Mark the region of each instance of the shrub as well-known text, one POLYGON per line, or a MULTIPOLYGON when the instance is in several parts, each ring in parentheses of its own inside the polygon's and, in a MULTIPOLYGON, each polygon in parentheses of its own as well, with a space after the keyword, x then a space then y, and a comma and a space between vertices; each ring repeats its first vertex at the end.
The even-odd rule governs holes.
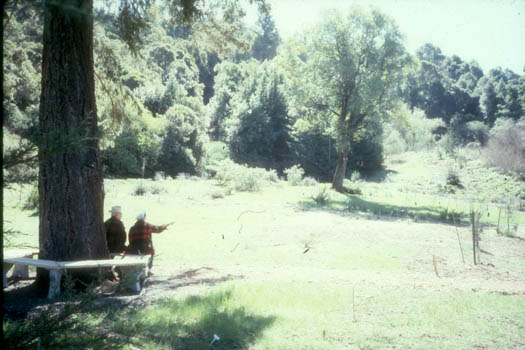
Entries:
POLYGON ((455 145, 465 145, 471 142, 476 142, 484 146, 487 142, 489 135, 489 129, 487 125, 480 121, 470 121, 465 123, 460 118, 456 116, 451 120, 449 128, 449 134, 452 138, 455 145))
POLYGON ((356 186, 351 186, 353 187, 344 187, 344 192, 348 194, 355 195, 362 195, 362 190, 356 186))
POLYGON ((344 191, 345 193, 353 195, 362 195, 362 191, 358 186, 357 184, 347 180, 345 180, 343 185, 344 191))
POLYGON ((156 171, 153 180, 156 181, 161 181, 166 180, 166 176, 164 172, 162 171, 156 171))
POLYGON ((406 142, 402 137, 400 133, 394 128, 384 139, 383 143, 384 151, 387 155, 393 155, 403 153, 407 148, 406 142))
MULTIPOLYGON (((454 157, 456 153, 458 144, 455 141, 454 137, 451 132, 447 132, 446 134, 442 136, 438 143, 437 143, 439 148, 438 152, 442 152, 447 155, 454 157)), ((440 153, 440 159, 442 159, 442 155, 440 153)))
POLYGON ((486 145, 489 138, 489 129, 487 125, 480 121, 470 121, 472 122, 467 122, 465 126, 466 136, 465 138, 467 142, 477 142, 483 146, 486 145))
POLYGON ((459 223, 463 217, 464 215, 463 213, 455 210, 454 209, 450 210, 447 208, 440 210, 439 215, 440 221, 445 222, 455 223, 459 223))
POLYGON ((211 193, 211 198, 214 199, 221 199, 225 197, 225 193, 220 191, 216 191, 211 193))
POLYGON ((135 188, 133 192, 133 195, 138 196, 142 196, 146 194, 147 192, 147 190, 143 183, 141 181, 135 188))
POLYGON ((276 173, 273 171, 269 171, 269 172, 262 168, 251 168, 237 164, 229 159, 225 159, 214 166, 212 168, 215 173, 215 179, 222 185, 233 187, 236 191, 256 191, 260 190, 261 186, 268 181, 277 177, 276 173))
POLYGON ((213 177, 215 174, 213 168, 217 163, 229 158, 229 150, 226 144, 222 142, 217 141, 215 142, 211 142, 206 145, 206 150, 204 160, 204 166, 206 171, 210 172, 213 177))
POLYGON ((252 168, 242 167, 236 174, 234 182, 234 186, 235 190, 240 191, 259 191, 264 181, 265 175, 265 170, 260 168, 252 168))
POLYGON ((314 178, 306 176, 301 182, 301 185, 304 186, 316 186, 318 183, 314 178))
POLYGON ((184 172, 177 174, 176 179, 180 181, 181 180, 186 180, 190 178, 191 176, 187 173, 182 173, 184 172))
POLYGON ((485 152, 486 161, 489 166, 497 167, 503 170, 516 172, 521 177, 525 177, 525 144, 523 141, 525 138, 525 118, 515 122, 510 119, 497 119, 494 126, 491 131, 488 143, 485 152))
POLYGON ((449 169, 447 173, 446 180, 446 184, 453 187, 459 188, 463 188, 463 185, 462 185, 458 174, 456 170, 452 169, 449 169))
POLYGON ((286 175, 288 183, 293 186, 296 186, 300 184, 304 174, 304 170, 298 165, 295 165, 290 168, 283 170, 286 175))
POLYGON ((216 162, 216 165, 209 167, 215 175, 214 178, 222 185, 226 185, 233 181, 235 177, 236 168, 237 166, 234 162, 229 159, 224 159, 224 160, 216 162))
POLYGON ((23 209, 30 210, 37 210, 37 214, 38 213, 39 207, 39 194, 38 183, 36 180, 32 185, 30 194, 29 195, 24 204, 23 209))
POLYGON ((279 182, 279 177, 277 171, 273 169, 271 169, 266 172, 266 180, 269 182, 275 183, 279 182))
POLYGON ((153 185, 155 186, 151 186, 150 191, 153 194, 157 195, 163 193, 167 193, 167 190, 162 187, 163 186, 157 185, 153 185))
POLYGON ((361 176, 359 172, 360 171, 353 171, 350 177, 350 181, 353 182, 357 182, 361 180, 361 176))
POLYGON ((318 193, 314 196, 312 196, 312 199, 319 205, 323 206, 329 203, 330 199, 330 196, 328 188, 329 187, 323 186, 318 193))

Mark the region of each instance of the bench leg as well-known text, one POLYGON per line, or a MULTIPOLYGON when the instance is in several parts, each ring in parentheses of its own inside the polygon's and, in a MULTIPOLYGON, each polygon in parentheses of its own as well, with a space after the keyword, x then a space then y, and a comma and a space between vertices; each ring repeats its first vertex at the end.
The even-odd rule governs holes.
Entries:
POLYGON ((124 266, 120 268, 122 272, 122 277, 120 282, 122 286, 126 289, 132 290, 134 292, 140 293, 142 288, 143 283, 146 277, 145 268, 141 266, 142 267, 130 266, 124 266))
POLYGON ((3 288, 5 288, 8 286, 7 279, 7 274, 10 269, 13 265, 14 264, 4 262, 3 265, 3 288))
POLYGON ((53 298, 59 295, 60 293, 60 286, 62 274, 62 270, 50 270, 49 273, 50 281, 48 296, 48 298, 53 298))
POLYGON ((18 276, 22 278, 23 279, 28 279, 29 277, 28 265, 16 265, 16 263, 13 271, 12 276, 18 276))

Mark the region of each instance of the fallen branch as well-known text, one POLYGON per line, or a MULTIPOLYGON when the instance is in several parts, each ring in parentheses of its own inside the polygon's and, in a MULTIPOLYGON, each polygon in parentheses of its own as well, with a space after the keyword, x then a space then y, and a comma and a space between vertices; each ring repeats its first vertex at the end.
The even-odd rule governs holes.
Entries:
MULTIPOLYGON (((256 211, 248 210, 243 212, 238 216, 237 220, 238 222, 241 217, 241 216, 247 213, 254 213, 259 214, 257 213, 262 213, 266 212, 264 210, 262 211, 256 211)), ((239 235, 240 234, 243 227, 243 226, 242 222, 241 225, 238 231, 239 235)))
POLYGON ((237 243, 233 249, 232 248, 231 253, 233 253, 237 248, 240 244, 241 243, 237 243))
POLYGON ((266 212, 264 210, 262 211, 256 211, 248 210, 243 212, 238 216, 237 220, 238 222, 242 215, 243 215, 250 212, 253 213, 262 213, 266 212))

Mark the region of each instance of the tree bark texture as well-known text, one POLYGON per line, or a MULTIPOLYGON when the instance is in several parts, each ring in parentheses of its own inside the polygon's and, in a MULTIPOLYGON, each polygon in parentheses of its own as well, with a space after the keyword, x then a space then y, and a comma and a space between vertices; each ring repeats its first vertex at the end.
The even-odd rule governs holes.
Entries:
POLYGON ((348 160, 348 153, 350 152, 344 151, 338 151, 337 160, 337 164, 332 183, 332 188, 341 193, 344 192, 343 183, 346 173, 347 166, 348 160))
POLYGON ((92 0, 45 1, 42 73, 42 90, 40 104, 39 131, 40 138, 39 163, 40 224, 39 233, 40 258, 61 261, 105 258, 109 257, 103 225, 103 180, 98 150, 96 106, 94 85, 92 0))
MULTIPOLYGON (((2 86, 0 93, 3 102, 4 100, 4 64, 4 18, 6 18, 5 9, 5 1, 1 1, 0 5, 2 20, 0 24, 1 41, 0 48, 0 63, 2 68, 0 71, 0 79, 2 86)), ((2 166, 2 172, 0 175, 0 184, 1 188, 0 199, 0 257, 3 262, 4 234, 4 199, 3 195, 4 181, 4 172, 2 166)), ((0 309, 0 320, 4 325, 4 293, 3 288, 0 291, 0 305, 3 305, 0 309)), ((0 330, 1 345, 4 350, 7 346, 4 336, 3 326, 0 330)), ((3 131, 0 137, 0 150, 4 155, 3 136, 3 131)), ((4 124, 3 113, 2 110, 2 128, 4 124)))

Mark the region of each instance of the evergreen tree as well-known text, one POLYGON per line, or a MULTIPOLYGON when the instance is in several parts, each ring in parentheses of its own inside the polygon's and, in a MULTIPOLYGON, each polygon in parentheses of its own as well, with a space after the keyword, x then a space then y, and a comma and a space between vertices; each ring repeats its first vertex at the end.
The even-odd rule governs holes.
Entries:
POLYGON ((282 78, 271 66, 266 65, 252 73, 256 74, 255 84, 256 88, 246 104, 240 104, 234 117, 238 119, 237 127, 231 130, 229 141, 231 152, 235 160, 255 166, 259 166, 276 169, 281 172, 290 160, 290 144, 291 140, 287 109, 287 103, 281 90, 282 78))
POLYGON ((258 24, 260 32, 255 39, 252 48, 252 56, 259 61, 269 60, 275 57, 277 53, 277 48, 281 41, 279 34, 274 21, 270 13, 268 12, 259 12, 258 24))
MULTIPOLYGON (((102 172, 99 153, 93 46, 93 0, 65 0, 60 2, 46 1, 41 4, 44 14, 43 51, 42 58, 42 84, 39 115, 39 139, 40 251, 40 258, 55 260, 73 260, 108 257, 103 226, 103 207, 102 172)), ((229 2, 223 9, 222 18, 212 21, 208 19, 217 17, 212 10, 216 4, 197 0, 180 2, 174 1, 169 3, 171 17, 174 22, 190 24, 197 23, 203 32, 219 31, 218 37, 237 43, 235 36, 238 30, 237 20, 243 13, 237 1, 229 2)), ((134 53, 142 43, 141 33, 148 25, 145 19, 150 2, 130 0, 121 2, 117 23, 120 35, 134 53)), ((38 281, 44 281, 43 275, 39 274, 38 281)), ((263 0, 257 2, 264 4, 263 0)))

